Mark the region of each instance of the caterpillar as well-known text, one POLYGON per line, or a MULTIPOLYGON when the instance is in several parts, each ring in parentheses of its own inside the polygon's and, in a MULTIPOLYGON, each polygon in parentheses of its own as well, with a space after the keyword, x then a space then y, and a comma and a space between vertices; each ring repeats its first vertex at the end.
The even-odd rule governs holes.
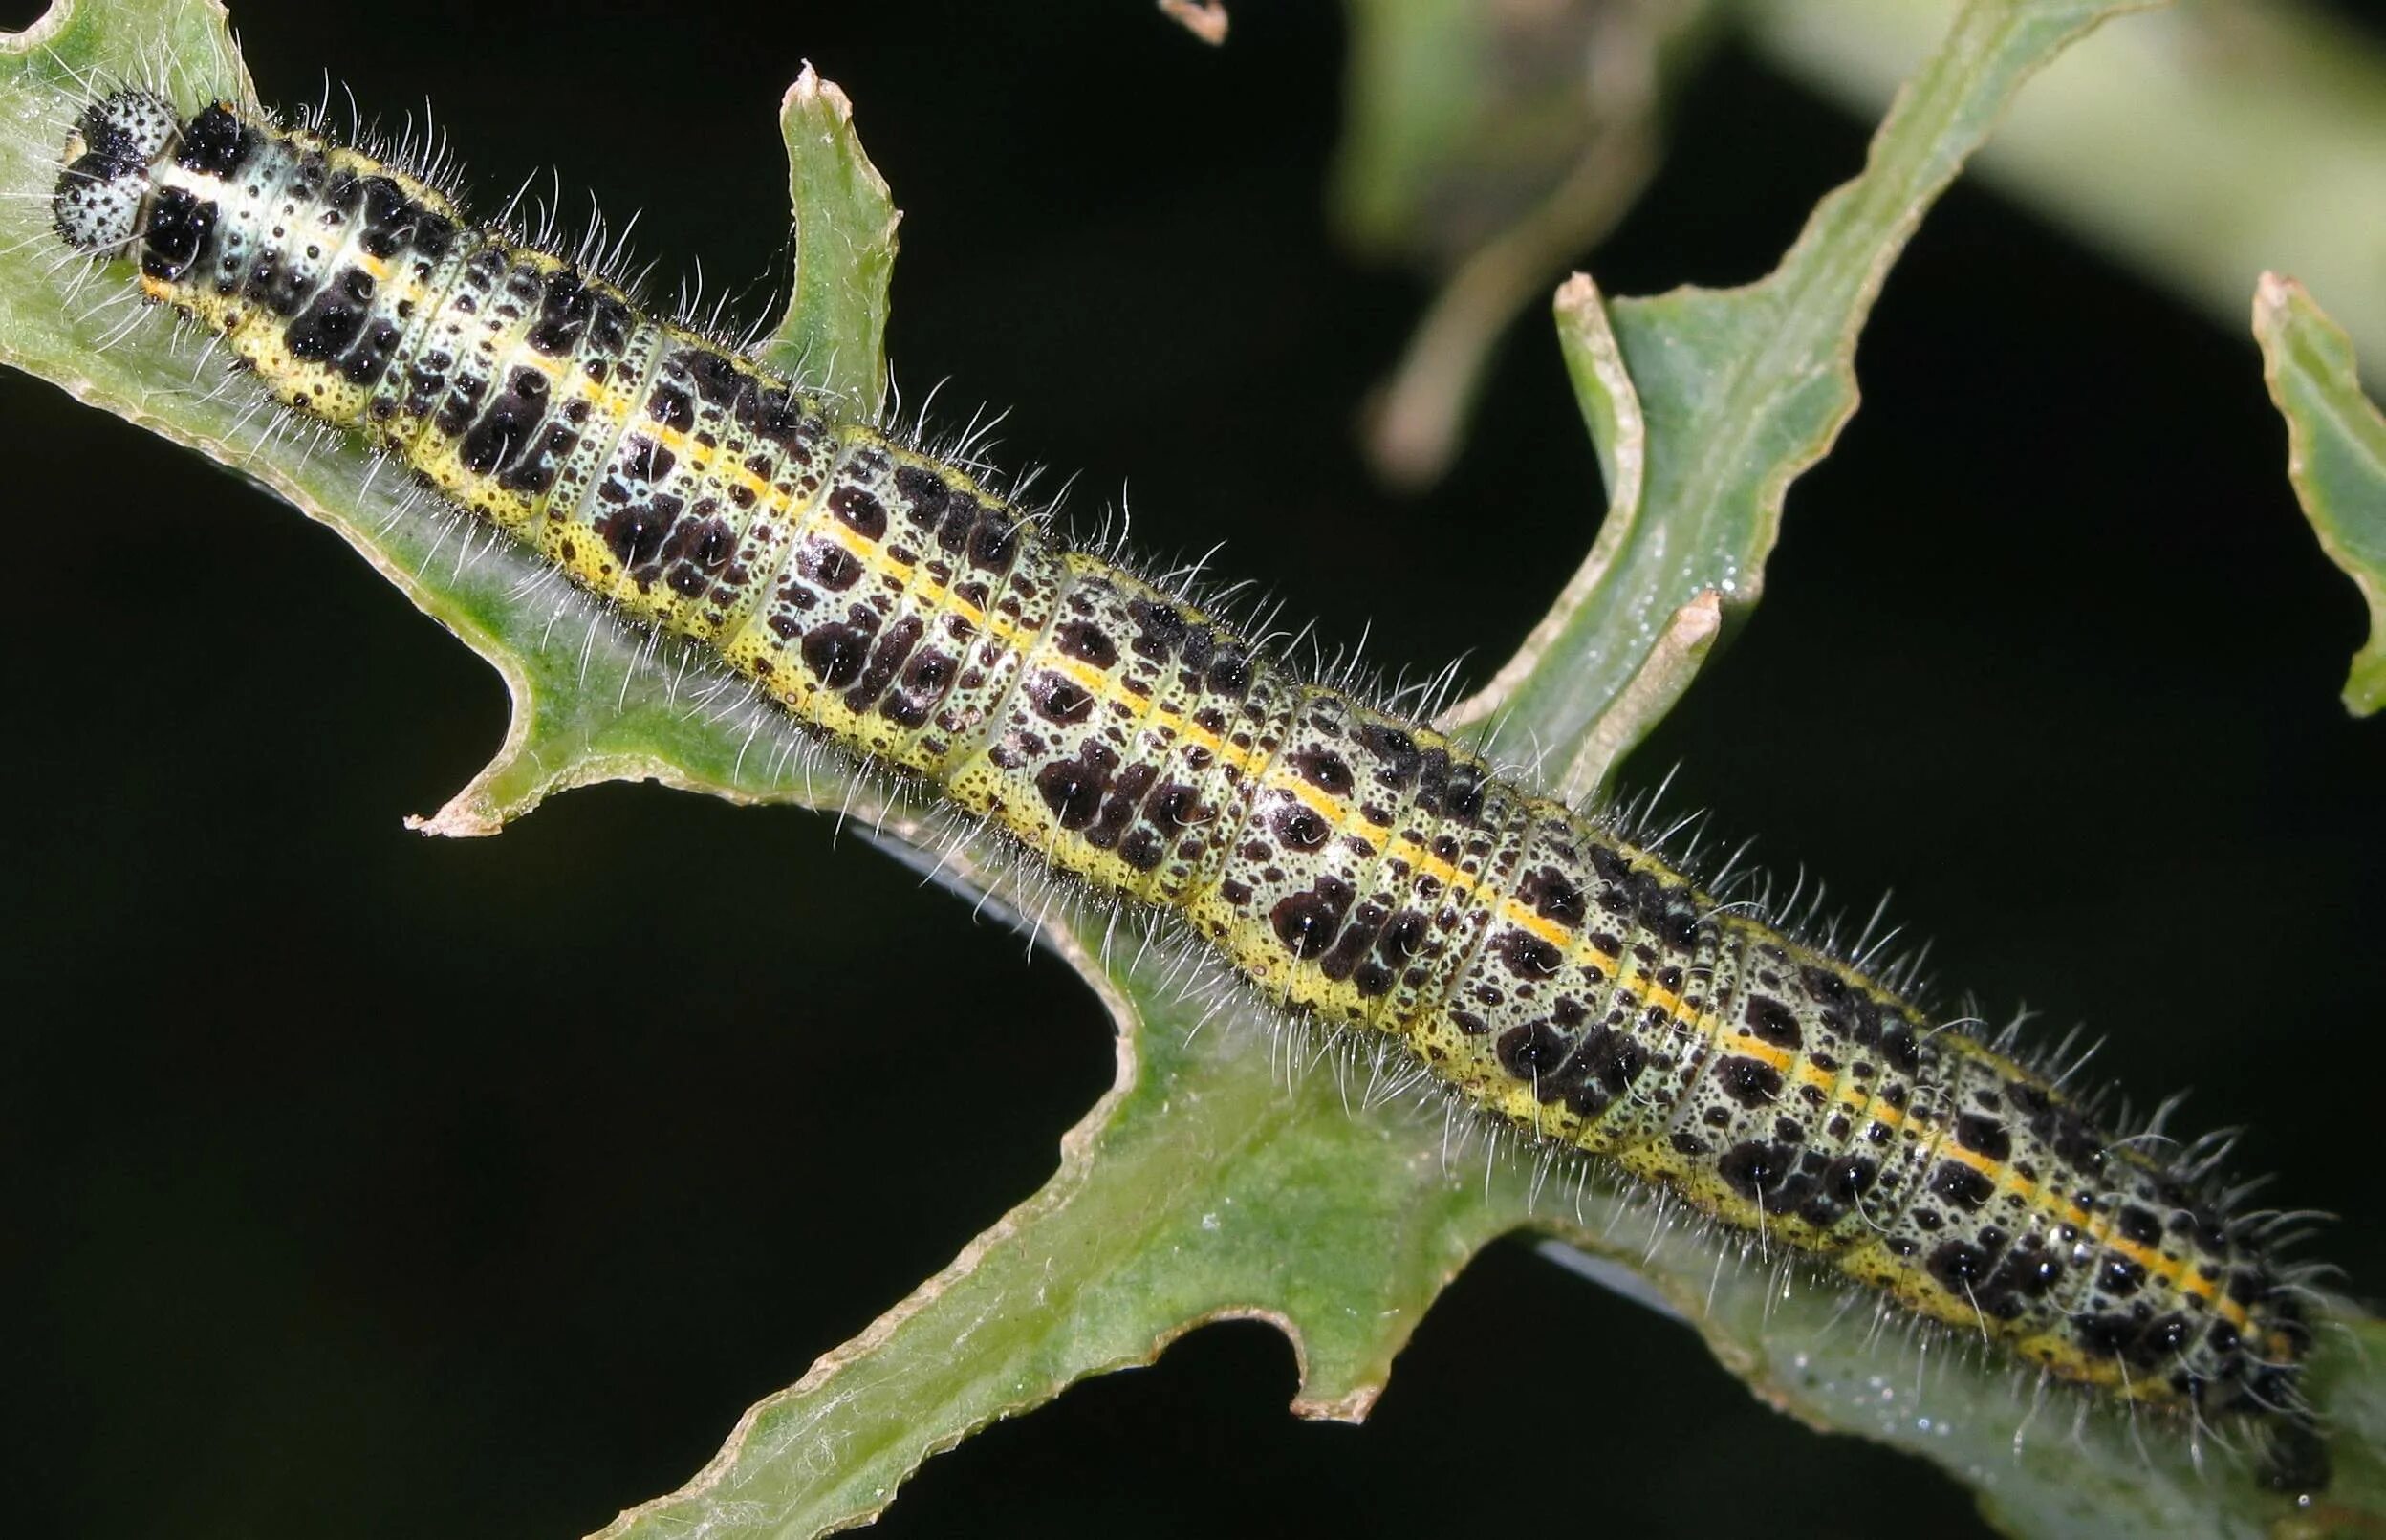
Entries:
POLYGON ((67 143, 53 206, 58 234, 79 251, 136 260, 142 293, 212 327, 286 405, 369 442, 635 619, 704 644, 821 737, 908 778, 1090 888, 1176 917, 1261 991, 1321 1023, 1400 1041, 1439 1081, 1504 1125, 1588 1152, 1731 1225, 1803 1252, 1927 1318, 1983 1330, 2052 1376, 2133 1404, 2252 1419, 2305 1436, 2296 1378, 2310 1337, 2295 1286, 2201 1164, 2167 1165, 2110 1138, 2070 1094, 1991 1046, 1932 1023, 1889 984, 1715 900, 1655 856, 1502 775, 1467 746, 1298 674, 1196 606, 1055 539, 980 482, 790 386, 706 336, 653 318, 606 279, 467 221, 440 192, 370 156, 213 104, 186 117, 154 95, 129 90, 92 103, 67 143))

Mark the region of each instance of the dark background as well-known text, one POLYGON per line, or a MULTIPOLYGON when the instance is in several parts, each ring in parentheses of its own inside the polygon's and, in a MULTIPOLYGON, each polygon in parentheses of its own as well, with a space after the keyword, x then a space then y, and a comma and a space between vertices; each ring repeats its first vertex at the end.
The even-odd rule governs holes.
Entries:
MULTIPOLYGON (((14 375, 0 379, 16 579, 0 618, 12 683, 0 862, 0 1230, 7 1527, 92 1536, 577 1535, 690 1475, 745 1408, 863 1326, 1051 1174, 1058 1138, 1110 1081, 1109 1026, 1071 974, 814 817, 626 786, 569 793, 494 841, 432 842, 402 832, 478 768, 505 726, 498 680, 325 531, 163 443, 14 375), (705 966, 723 922, 783 932, 778 967, 705 966)), ((1831 461, 1797 486, 1765 605, 1638 763, 1786 870, 1804 862, 1859 908, 1889 887, 1947 984, 2109 1033, 2098 1067, 2148 1101, 2191 1085, 2190 1128, 2248 1123, 2243 1164, 2279 1172, 2275 1200, 2345 1215, 2321 1246, 2372 1298, 2380 1282, 2375 1058, 2386 726, 2349 722, 2334 700, 2363 613, 2296 514, 2254 348, 1985 193, 1959 185, 1892 277, 1860 358, 1867 402, 1831 461)), ((1603 499, 1544 315, 1519 325, 1459 474, 1421 502, 1378 492, 1352 452, 1354 406, 1400 344, 1423 291, 1338 256, 1319 213, 1339 94, 1339 13, 1323 3, 1239 5, 1226 50, 1201 47, 1140 4, 760 6, 731 21, 702 6, 245 4, 234 12, 268 100, 313 99, 326 68, 389 114, 431 97, 489 203, 550 163, 640 225, 666 295, 686 259, 756 285, 780 260, 783 170, 770 111, 804 57, 852 93, 868 147, 906 210, 891 345, 906 387, 1008 407, 1007 456, 1078 471, 1082 511, 1130 484, 1146 551, 1228 545, 1222 560, 1389 663, 1495 665, 1575 564, 1603 499)), ((930 1463, 885 1521, 892 1533, 1464 1533, 1546 1523, 1610 1532, 1898 1533, 1976 1529, 1965 1495, 1921 1464, 1768 1414, 1676 1327, 1508 1246, 1486 1254, 1435 1306, 1365 1428, 1295 1423, 1290 1350, 1259 1326, 1217 1327, 930 1463)), ((1662 179, 1592 266, 1614 293, 1758 276, 1819 193, 1857 168, 1866 131, 1727 50, 1689 91, 1662 179)))

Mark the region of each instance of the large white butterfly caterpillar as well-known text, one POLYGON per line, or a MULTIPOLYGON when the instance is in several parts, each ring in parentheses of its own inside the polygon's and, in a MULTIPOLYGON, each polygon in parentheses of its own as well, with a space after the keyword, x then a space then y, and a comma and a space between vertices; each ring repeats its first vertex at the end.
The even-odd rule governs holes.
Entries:
POLYGON ((705 336, 654 318, 602 276, 466 220, 438 191, 366 154, 212 103, 186 117, 155 94, 124 90, 89 104, 66 145, 53 206, 58 234, 82 252, 138 264, 141 292, 211 326, 283 402, 366 440, 632 618, 706 646, 813 732, 903 776, 1096 891, 1174 915, 1259 989, 1326 1025, 1397 1038, 1436 1079, 1504 1125, 1592 1153, 1727 1225, 1761 1232, 1935 1320, 1982 1329, 2054 1377, 2133 1403, 2253 1421, 2272 1436, 2272 1480, 2307 1489, 2326 1480, 2297 1380, 2311 1339, 2298 1283, 2270 1257, 2264 1222, 2232 1213, 2207 1159, 2164 1160, 2111 1137, 2069 1093, 1998 1049, 1931 1022, 1897 987, 1716 901, 1646 850, 1497 774, 1468 748, 1293 671, 1194 606, 1051 535, 960 469, 907 448, 705 336))

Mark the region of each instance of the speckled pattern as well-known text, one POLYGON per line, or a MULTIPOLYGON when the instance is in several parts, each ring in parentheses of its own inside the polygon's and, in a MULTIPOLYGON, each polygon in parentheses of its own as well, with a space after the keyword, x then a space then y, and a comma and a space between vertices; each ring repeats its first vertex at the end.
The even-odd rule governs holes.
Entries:
POLYGON ((2142 1402, 2257 1413, 2291 1405, 2309 1334, 2291 1290, 2202 1182, 2119 1145, 2041 1074, 1931 1019, 1858 971, 1715 902, 1660 862, 1560 805, 1496 777, 1478 755, 1437 732, 1301 678, 1182 600, 1051 537, 968 477, 847 420, 706 338, 649 317, 605 280, 466 222, 440 193, 361 154, 211 105, 184 119, 141 93, 121 93, 86 112, 56 195, 60 233, 83 249, 138 261, 142 291, 212 325, 284 402, 363 437, 638 620, 701 640, 821 736, 925 785, 1093 888, 1178 914, 1267 996, 1328 1023, 1396 1035, 1442 1081, 1506 1125, 1595 1153, 1724 1222, 1806 1252, 1928 1317, 1984 1331, 2061 1377, 2142 1402))

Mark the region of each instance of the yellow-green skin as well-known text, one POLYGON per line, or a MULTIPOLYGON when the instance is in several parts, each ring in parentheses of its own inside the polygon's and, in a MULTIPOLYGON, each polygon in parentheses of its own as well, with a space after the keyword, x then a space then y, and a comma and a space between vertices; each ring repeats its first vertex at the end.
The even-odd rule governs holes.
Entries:
POLYGON ((1724 1223, 1800 1249, 1931 1318, 1985 1331, 2058 1377, 2145 1402, 2255 1411, 2290 1405, 2308 1330, 2271 1265, 2221 1213, 2210 1189, 2114 1143, 2040 1074, 1926 1017, 1855 969, 1715 903, 1661 863, 1559 804, 1502 780, 1464 746, 1289 671, 1182 600, 1055 541, 965 475, 847 420, 706 338, 645 316, 619 290, 558 258, 469 227, 438 192, 363 155, 211 107, 145 140, 111 120, 163 105, 118 97, 88 113, 59 191, 60 230, 83 245, 138 192, 129 236, 144 292, 215 327, 282 401, 363 437, 640 622, 699 640, 821 736, 939 792, 1095 890, 1176 914, 1268 997, 1331 1025, 1396 1035, 1436 1077, 1505 1125, 1597 1154, 1724 1223))

